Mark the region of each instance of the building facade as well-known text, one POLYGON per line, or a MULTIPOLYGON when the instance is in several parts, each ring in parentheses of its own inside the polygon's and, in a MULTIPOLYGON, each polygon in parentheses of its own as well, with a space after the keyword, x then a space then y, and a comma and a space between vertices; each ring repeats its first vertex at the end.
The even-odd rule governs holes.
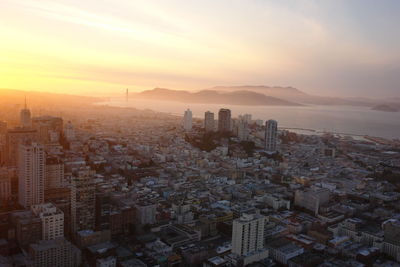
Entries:
POLYGON ((19 204, 26 208, 28 208, 33 205, 43 203, 44 201, 45 168, 45 154, 43 145, 36 143, 26 143, 20 145, 18 155, 19 159, 18 160, 18 198, 19 204))
POLYGON ((188 109, 184 112, 183 125, 184 130, 189 131, 192 129, 192 113, 190 109, 188 109))
POLYGON ((277 133, 278 125, 277 121, 273 120, 267 120, 265 126, 266 126, 265 133, 265 149, 269 152, 275 152, 277 147, 277 133))
POLYGON ((230 133, 231 131, 231 111, 228 109, 220 109, 218 115, 218 131, 221 133, 230 133))

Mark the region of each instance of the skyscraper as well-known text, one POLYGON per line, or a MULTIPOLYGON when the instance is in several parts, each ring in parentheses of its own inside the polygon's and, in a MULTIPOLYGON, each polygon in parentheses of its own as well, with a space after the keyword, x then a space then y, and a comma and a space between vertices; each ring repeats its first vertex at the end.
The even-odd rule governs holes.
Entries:
POLYGON ((230 133, 231 131, 231 111, 228 109, 220 109, 218 115, 218 131, 221 133, 230 133))
POLYGON ((45 154, 43 145, 28 142, 19 145, 18 160, 18 181, 19 185, 18 200, 21 205, 27 208, 33 205, 43 203, 44 201, 45 168, 45 154))
POLYGON ((187 109, 184 113, 184 114, 183 124, 184 130, 189 131, 192 129, 192 113, 190 109, 187 109))
POLYGON ((21 127, 26 128, 32 127, 31 126, 31 113, 29 109, 27 108, 26 101, 26 97, 25 99, 25 103, 24 107, 20 112, 20 123, 21 127))
POLYGON ((232 243, 232 252, 241 256, 246 255, 250 253, 255 251, 260 250, 264 247, 264 230, 266 217, 258 214, 243 214, 240 218, 233 220, 232 243))
POLYGON ((270 152, 274 152, 276 151, 277 141, 277 131, 278 125, 277 121, 273 120, 268 120, 267 122, 266 120, 265 139, 265 149, 270 152))
POLYGON ((214 130, 215 121, 214 118, 214 113, 213 113, 209 111, 205 112, 205 117, 204 122, 205 132, 213 132, 214 130))
POLYGON ((94 229, 95 225, 95 186, 93 180, 94 171, 91 170, 90 167, 84 167, 73 173, 71 184, 71 229, 74 234, 78 231, 83 230, 87 230, 94 229))

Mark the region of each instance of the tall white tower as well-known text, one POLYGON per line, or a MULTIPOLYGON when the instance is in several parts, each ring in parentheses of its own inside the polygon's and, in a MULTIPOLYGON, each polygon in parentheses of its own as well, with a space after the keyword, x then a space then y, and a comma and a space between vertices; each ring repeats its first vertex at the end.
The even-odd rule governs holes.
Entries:
POLYGON ((19 145, 18 162, 18 178, 19 186, 18 199, 20 204, 26 208, 36 204, 40 204, 44 202, 45 173, 45 154, 43 145, 35 143, 24 143, 19 145))
POLYGON ((264 230, 266 217, 259 214, 243 214, 240 218, 233 220, 232 245, 232 252, 241 256, 242 256, 255 251, 260 250, 264 247, 264 230))
POLYGON ((192 113, 190 109, 187 109, 184 113, 183 126, 186 131, 190 131, 192 128, 192 113))
POLYGON ((25 97, 25 103, 24 107, 20 112, 20 123, 21 127, 26 128, 32 127, 31 126, 31 113, 29 109, 27 108, 26 99, 25 97))
POLYGON ((268 120, 267 122, 266 120, 265 139, 265 149, 270 152, 274 152, 276 151, 277 141, 277 133, 278 125, 277 121, 273 120, 268 120))

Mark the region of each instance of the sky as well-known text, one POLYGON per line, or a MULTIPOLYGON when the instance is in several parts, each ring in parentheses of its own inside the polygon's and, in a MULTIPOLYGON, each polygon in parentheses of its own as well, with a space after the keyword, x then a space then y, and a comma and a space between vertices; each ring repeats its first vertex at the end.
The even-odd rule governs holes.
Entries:
POLYGON ((0 0, 0 88, 43 91, 99 96, 123 95, 126 87, 135 92, 158 87, 189 90, 198 90, 220 85, 248 85, 293 86, 306 92, 319 95, 377 97, 400 97, 400 1, 396 0, 222 0, 67 0, 0 0))

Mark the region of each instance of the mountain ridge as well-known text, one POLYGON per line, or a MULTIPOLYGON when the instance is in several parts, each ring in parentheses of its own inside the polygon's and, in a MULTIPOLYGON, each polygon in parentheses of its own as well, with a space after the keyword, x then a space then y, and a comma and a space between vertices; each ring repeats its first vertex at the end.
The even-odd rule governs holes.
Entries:
POLYGON ((207 89, 196 92, 192 92, 181 90, 175 90, 164 88, 153 88, 155 89, 143 91, 144 92, 136 93, 133 95, 138 98, 152 99, 183 102, 194 103, 228 104, 233 105, 253 105, 272 106, 276 105, 289 106, 301 106, 301 104, 295 102, 282 99, 252 91, 243 90, 231 92, 222 92, 215 90, 207 89))

